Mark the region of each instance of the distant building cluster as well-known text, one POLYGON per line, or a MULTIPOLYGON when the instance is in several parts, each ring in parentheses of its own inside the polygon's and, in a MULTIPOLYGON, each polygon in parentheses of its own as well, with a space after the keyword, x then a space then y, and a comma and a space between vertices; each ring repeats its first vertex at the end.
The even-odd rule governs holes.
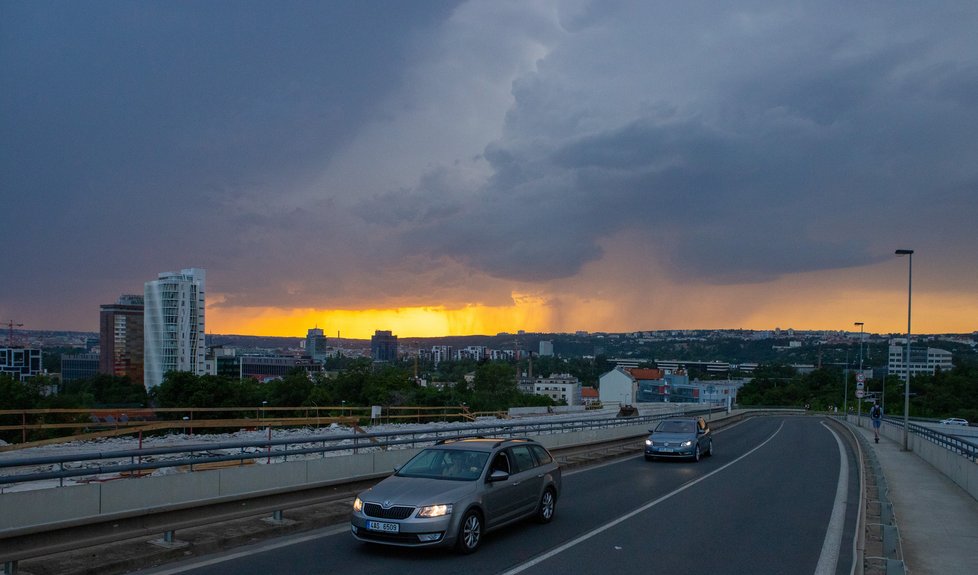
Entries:
MULTIPOLYGON (((99 374, 122 377, 150 389, 160 384, 168 371, 176 371, 269 381, 299 369, 311 374, 323 372, 329 357, 366 355, 366 349, 341 349, 331 344, 321 327, 310 328, 297 348, 242 351, 231 346, 206 345, 206 272, 198 267, 175 272, 161 272, 155 280, 145 282, 142 294, 123 294, 113 303, 100 305, 98 340, 86 340, 84 353, 62 356, 60 376, 66 382, 90 378, 99 374)), ((521 349, 516 341, 511 349, 495 349, 480 345, 463 346, 439 345, 411 350, 406 354, 435 365, 447 361, 510 361, 530 358, 530 373, 516 377, 522 392, 545 396, 569 406, 585 406, 595 402, 629 405, 645 403, 686 403, 735 401, 738 390, 748 380, 731 378, 732 373, 750 375, 758 364, 676 359, 654 359, 655 368, 641 367, 649 362, 635 357, 611 358, 614 369, 600 375, 598 389, 583 386, 575 377, 565 373, 538 377, 532 374, 533 351, 540 357, 555 356, 554 340, 536 341, 537 350, 521 349), (727 379, 690 380, 690 372, 727 379)), ((579 332, 575 335, 609 340, 647 342, 671 340, 696 342, 728 337, 749 340, 777 339, 774 350, 788 352, 807 346, 849 342, 865 334, 842 331, 808 331, 775 329, 767 331, 739 330, 676 330, 614 334, 579 332)), ((951 351, 916 344, 907 349, 905 338, 890 340, 887 364, 876 374, 870 368, 864 371, 871 375, 918 375, 953 369, 951 351)), ((0 347, 0 371, 24 380, 44 372, 40 348, 14 345, 14 323, 10 321, 7 347, 0 347)), ((375 363, 393 363, 403 358, 397 334, 378 329, 370 339, 369 356, 375 363)), ((807 373, 821 366, 817 365, 792 365, 801 373, 807 373)), ((439 388, 453 383, 421 382, 439 388)), ((602 352, 602 344, 594 345, 595 354, 602 352)))
POLYGON ((600 376, 598 390, 601 404, 634 405, 644 403, 706 403, 727 402, 736 403, 737 391, 749 380, 724 380, 690 381, 686 371, 656 368, 618 367, 600 376))
POLYGON ((471 360, 478 361, 489 360, 493 361, 502 360, 515 360, 523 359, 529 356, 529 352, 525 350, 511 349, 491 349, 486 346, 468 346, 457 348, 447 345, 437 345, 427 349, 418 349, 419 359, 432 362, 435 366, 444 361, 456 361, 471 360))

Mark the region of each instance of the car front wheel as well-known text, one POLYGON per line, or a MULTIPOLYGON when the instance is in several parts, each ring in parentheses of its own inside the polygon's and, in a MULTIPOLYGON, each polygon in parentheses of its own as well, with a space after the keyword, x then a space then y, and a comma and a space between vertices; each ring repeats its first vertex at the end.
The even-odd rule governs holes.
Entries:
POLYGON ((697 462, 700 461, 701 457, 701 449, 698 443, 696 444, 694 451, 693 460, 697 462))
POLYGON ((464 517, 460 526, 456 546, 457 550, 461 553, 468 554, 475 552, 478 548, 481 542, 482 526, 482 520, 480 514, 474 510, 470 510, 464 517))
POLYGON ((556 509, 556 497, 553 489, 547 487, 541 497, 535 517, 536 522, 543 524, 548 523, 552 520, 556 509))

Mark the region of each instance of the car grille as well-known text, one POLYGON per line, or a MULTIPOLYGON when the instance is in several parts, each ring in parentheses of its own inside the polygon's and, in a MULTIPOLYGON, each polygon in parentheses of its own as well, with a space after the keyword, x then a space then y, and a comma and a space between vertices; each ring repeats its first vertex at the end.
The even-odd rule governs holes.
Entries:
POLYGON ((399 506, 395 506, 385 509, 381 505, 374 503, 366 503, 364 506, 364 514, 371 517, 386 519, 402 520, 410 517, 414 511, 415 507, 399 506))
POLYGON ((402 534, 395 534, 375 532, 364 529, 359 529, 357 535, 360 539, 372 541, 394 543, 404 545, 420 545, 421 543, 417 534, 412 533, 402 534))

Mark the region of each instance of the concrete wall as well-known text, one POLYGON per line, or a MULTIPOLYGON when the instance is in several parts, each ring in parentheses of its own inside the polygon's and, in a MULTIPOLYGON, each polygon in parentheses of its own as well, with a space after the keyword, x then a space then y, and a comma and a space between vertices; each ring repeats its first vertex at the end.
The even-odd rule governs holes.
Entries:
MULTIPOLYGON (((911 433, 908 437, 908 448, 916 455, 929 463, 976 499, 978 501, 978 464, 963 456, 955 453, 918 435, 911 433)), ((903 427, 894 425, 888 425, 884 422, 881 428, 881 435, 900 444, 903 442, 903 427)), ((871 429, 871 423, 867 417, 862 417, 862 425, 871 429)), ((855 423, 855 418, 850 417, 850 422, 855 423)))
POLYGON ((0 494, 0 536, 8 531, 30 529, 57 524, 68 525, 95 516, 128 516, 145 514, 155 509, 166 510, 192 506, 222 498, 229 498, 281 491, 296 487, 341 482, 389 472, 417 453, 419 449, 400 449, 387 451, 377 450, 351 455, 291 461, 269 465, 261 464, 238 466, 187 473, 171 473, 134 479, 123 479, 98 483, 4 493, 0 494))

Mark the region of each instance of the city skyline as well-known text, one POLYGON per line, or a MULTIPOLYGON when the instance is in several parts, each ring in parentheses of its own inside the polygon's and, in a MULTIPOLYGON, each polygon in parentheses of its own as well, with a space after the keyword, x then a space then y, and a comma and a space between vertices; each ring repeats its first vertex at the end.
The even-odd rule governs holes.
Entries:
POLYGON ((514 3, 480 1, 181 4, 159 2, 3 3, 0 12, 0 166, 8 201, 0 216, 7 261, 0 297, 0 318, 30 329, 99 330, 99 308, 170 269, 207 268, 207 333, 299 336, 315 325, 329 336, 368 338, 377 329, 408 337, 526 332, 626 332, 663 329, 853 330, 856 321, 875 334, 907 331, 908 261, 893 251, 913 248, 913 333, 971 333, 978 329, 978 100, 978 7, 969 1, 879 7, 832 1, 810 5, 769 0, 668 4, 545 0, 514 3))

